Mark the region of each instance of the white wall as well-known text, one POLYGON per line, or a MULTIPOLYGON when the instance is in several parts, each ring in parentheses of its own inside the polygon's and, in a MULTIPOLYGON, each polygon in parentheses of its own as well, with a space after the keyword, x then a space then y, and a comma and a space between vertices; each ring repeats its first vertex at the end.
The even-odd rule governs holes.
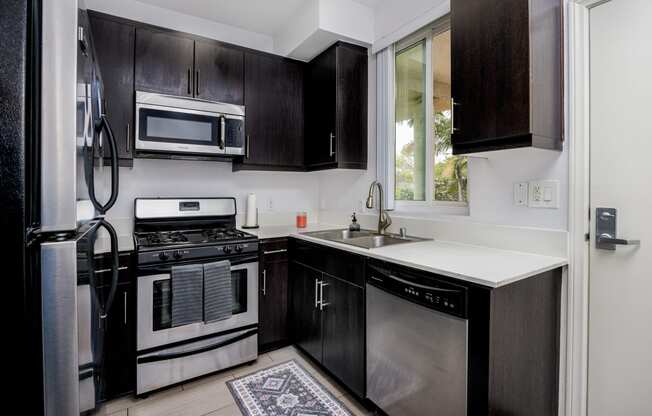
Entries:
POLYGON ((562 152, 532 149, 516 149, 487 153, 488 159, 469 159, 469 181, 470 219, 480 222, 559 229, 567 230, 568 216, 568 150, 562 152), (560 181, 560 209, 550 209, 530 208, 513 205, 513 183, 540 179, 551 179, 560 181))
POLYGON ((135 159, 133 169, 120 169, 120 190, 119 199, 109 213, 109 219, 133 217, 133 200, 138 197, 236 197, 239 213, 244 212, 247 193, 253 192, 257 194, 258 205, 261 216, 267 215, 271 218, 271 213, 282 214, 288 219, 292 219, 296 211, 308 211, 311 219, 316 219, 319 200, 319 181, 314 173, 281 172, 232 172, 230 163, 223 162, 141 159, 135 159), (269 206, 270 199, 272 206, 270 211, 269 206))
POLYGON ((90 9, 126 18, 201 36, 268 52, 274 52, 274 42, 271 36, 254 32, 181 13, 133 0, 86 0, 86 7, 90 9))

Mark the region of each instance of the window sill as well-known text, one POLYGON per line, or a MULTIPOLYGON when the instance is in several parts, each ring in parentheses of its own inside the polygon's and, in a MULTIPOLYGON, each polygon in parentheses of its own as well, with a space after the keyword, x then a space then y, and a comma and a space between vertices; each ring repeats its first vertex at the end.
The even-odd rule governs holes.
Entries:
POLYGON ((395 204, 395 209, 389 211, 391 216, 410 218, 431 218, 441 216, 469 216, 470 211, 468 205, 457 204, 455 203, 437 205, 404 203, 397 201, 395 204))

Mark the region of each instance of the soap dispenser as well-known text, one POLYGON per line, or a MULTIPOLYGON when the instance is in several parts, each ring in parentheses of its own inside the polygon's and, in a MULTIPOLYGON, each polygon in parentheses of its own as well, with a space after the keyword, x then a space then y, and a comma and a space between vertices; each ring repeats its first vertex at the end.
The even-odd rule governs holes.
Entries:
POLYGON ((349 231, 360 231, 360 226, 357 222, 356 214, 355 211, 352 215, 352 221, 350 225, 349 226, 349 231))

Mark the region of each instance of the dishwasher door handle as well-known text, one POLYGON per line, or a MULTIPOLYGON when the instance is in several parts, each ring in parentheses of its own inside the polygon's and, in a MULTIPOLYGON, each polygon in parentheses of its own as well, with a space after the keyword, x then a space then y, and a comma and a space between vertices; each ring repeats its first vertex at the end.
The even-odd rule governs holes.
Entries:
MULTIPOLYGON (((428 290, 435 292, 444 293, 461 293, 461 290, 449 289, 442 288, 425 285, 415 283, 392 274, 386 274, 381 276, 408 285, 418 288, 428 290)), ((368 276, 373 280, 380 281, 378 282, 383 282, 383 279, 373 275, 368 276)))

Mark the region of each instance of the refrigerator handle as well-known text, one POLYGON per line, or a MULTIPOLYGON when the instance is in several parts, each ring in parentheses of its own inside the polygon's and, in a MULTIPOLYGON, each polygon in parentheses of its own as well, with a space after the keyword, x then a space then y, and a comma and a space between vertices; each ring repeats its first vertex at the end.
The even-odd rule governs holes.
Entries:
POLYGON ((99 211, 100 215, 104 215, 115 203, 117 199, 119 190, 119 166, 117 145, 111 126, 104 113, 96 123, 95 129, 98 134, 103 131, 107 133, 107 141, 110 147, 111 159, 111 192, 109 200, 103 205, 99 204, 95 196, 94 189, 89 189, 89 195, 94 206, 99 211))
POLYGON ((108 297, 104 306, 100 306, 100 318, 105 319, 108 315, 108 313, 113 303, 117 290, 119 274, 119 254, 117 233, 111 224, 104 219, 101 219, 98 224, 101 227, 105 228, 109 234, 111 245, 112 265, 111 263, 112 275, 111 288, 108 297))

